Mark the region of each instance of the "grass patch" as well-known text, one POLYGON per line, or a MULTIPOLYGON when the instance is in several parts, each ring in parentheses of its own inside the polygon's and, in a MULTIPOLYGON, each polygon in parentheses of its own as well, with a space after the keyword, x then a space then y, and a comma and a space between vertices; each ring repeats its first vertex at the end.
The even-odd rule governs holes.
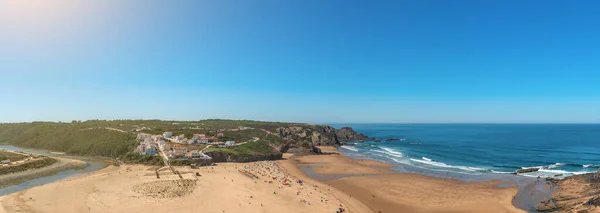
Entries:
POLYGON ((137 164, 152 165, 163 166, 164 164, 163 159, 158 155, 151 156, 149 155, 143 155, 138 153, 132 152, 131 152, 122 156, 120 159, 126 163, 137 164))
POLYGON ((259 156, 267 154, 275 154, 280 152, 271 147, 267 141, 258 141, 256 142, 251 142, 241 145, 233 147, 223 148, 209 148, 210 150, 215 151, 226 153, 234 157, 255 156, 259 156))
POLYGON ((4 151, 0 150, 0 160, 7 160, 7 159, 11 161, 12 162, 18 161, 24 159, 28 157, 28 155, 24 154, 20 154, 12 152, 4 151))
POLYGON ((18 172, 24 171, 32 169, 36 169, 51 165, 57 162, 57 160, 53 158, 47 157, 42 157, 37 159, 33 160, 17 165, 12 165, 1 167, 0 168, 0 175, 3 175, 18 172))

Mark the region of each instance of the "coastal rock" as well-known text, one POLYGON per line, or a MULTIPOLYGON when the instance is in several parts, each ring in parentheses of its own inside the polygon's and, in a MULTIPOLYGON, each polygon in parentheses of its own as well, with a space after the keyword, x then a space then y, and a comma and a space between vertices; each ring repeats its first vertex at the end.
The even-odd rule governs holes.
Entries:
POLYGON ((280 137, 287 141, 286 143, 276 148, 281 152, 294 153, 319 153, 315 151, 316 146, 339 146, 346 142, 370 140, 370 138, 360 133, 356 132, 351 127, 344 127, 338 130, 330 126, 320 125, 303 125, 301 126, 290 126, 277 128, 280 137))
POLYGON ((573 175, 560 180, 556 180, 553 182, 558 190, 557 192, 552 194, 552 199, 556 204, 558 212, 571 212, 571 210, 578 210, 572 212, 596 212, 596 211, 600 205, 600 182, 598 182, 593 178, 598 174, 594 173, 589 173, 587 174, 573 175))
POLYGON ((386 141, 398 141, 401 139, 393 138, 390 138, 386 139, 386 141))
POLYGON ((590 199, 586 202, 586 205, 596 206, 600 206, 600 196, 595 196, 597 197, 594 197, 590 199))
POLYGON ((367 136, 363 134, 359 133, 355 131, 350 127, 343 127, 340 129, 335 131, 335 133, 339 141, 343 143, 357 141, 362 141, 369 140, 371 139, 367 136))
POLYGON ((520 169, 515 172, 519 174, 523 173, 526 173, 535 172, 540 170, 540 168, 527 168, 523 169, 520 169))
MULTIPOLYGON (((340 145, 340 141, 338 140, 333 127, 329 126, 309 125, 303 126, 282 127, 277 129, 279 132, 279 136, 293 143, 303 143, 308 141, 314 146, 333 146, 340 145)), ((312 147, 308 148, 312 150, 312 147)))
POLYGON ((557 210, 557 207, 554 202, 551 201, 553 200, 548 200, 544 201, 540 201, 542 202, 536 206, 536 210, 540 212, 551 212, 557 210))

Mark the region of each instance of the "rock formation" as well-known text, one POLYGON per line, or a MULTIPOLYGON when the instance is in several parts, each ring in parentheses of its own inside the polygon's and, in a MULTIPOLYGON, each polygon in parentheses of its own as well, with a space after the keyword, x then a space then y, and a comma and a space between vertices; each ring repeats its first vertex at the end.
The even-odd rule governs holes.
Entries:
POLYGON ((515 172, 519 174, 523 173, 526 173, 535 172, 540 170, 540 168, 527 168, 523 169, 520 169, 515 172))
POLYGON ((343 143, 355 141, 360 141, 369 140, 371 139, 367 136, 362 134, 355 131, 350 127, 343 127, 340 129, 335 131, 337 137, 339 141, 343 143))

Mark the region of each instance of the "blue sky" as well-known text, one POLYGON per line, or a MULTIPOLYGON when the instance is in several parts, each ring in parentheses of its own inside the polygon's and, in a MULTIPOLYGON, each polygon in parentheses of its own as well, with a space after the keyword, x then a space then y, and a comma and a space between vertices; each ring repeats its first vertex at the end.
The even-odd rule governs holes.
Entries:
POLYGON ((43 120, 102 119, 163 119, 194 120, 211 118, 251 119, 324 123, 373 122, 403 122, 434 123, 441 122, 530 123, 600 123, 600 26, 599 1, 356 1, 326 0, 287 1, 273 0, 239 1, 174 1, 134 0, 78 1, 72 0, 44 1, 0 1, 0 122, 43 120))

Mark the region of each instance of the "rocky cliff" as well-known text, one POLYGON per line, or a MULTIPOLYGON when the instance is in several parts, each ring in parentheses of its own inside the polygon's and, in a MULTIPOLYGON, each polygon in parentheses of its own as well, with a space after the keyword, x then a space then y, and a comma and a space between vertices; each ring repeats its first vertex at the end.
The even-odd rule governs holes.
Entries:
POLYGON ((297 153, 321 152, 315 146, 338 146, 348 142, 367 140, 370 138, 355 131, 349 127, 344 127, 338 130, 330 126, 314 125, 300 125, 294 126, 277 128, 280 137, 287 142, 280 147, 280 152, 297 153))
POLYGON ((363 134, 359 133, 355 131, 350 127, 342 127, 341 129, 337 130, 336 129, 336 134, 339 141, 343 143, 349 142, 358 141, 370 140, 371 139, 367 136, 363 134))

